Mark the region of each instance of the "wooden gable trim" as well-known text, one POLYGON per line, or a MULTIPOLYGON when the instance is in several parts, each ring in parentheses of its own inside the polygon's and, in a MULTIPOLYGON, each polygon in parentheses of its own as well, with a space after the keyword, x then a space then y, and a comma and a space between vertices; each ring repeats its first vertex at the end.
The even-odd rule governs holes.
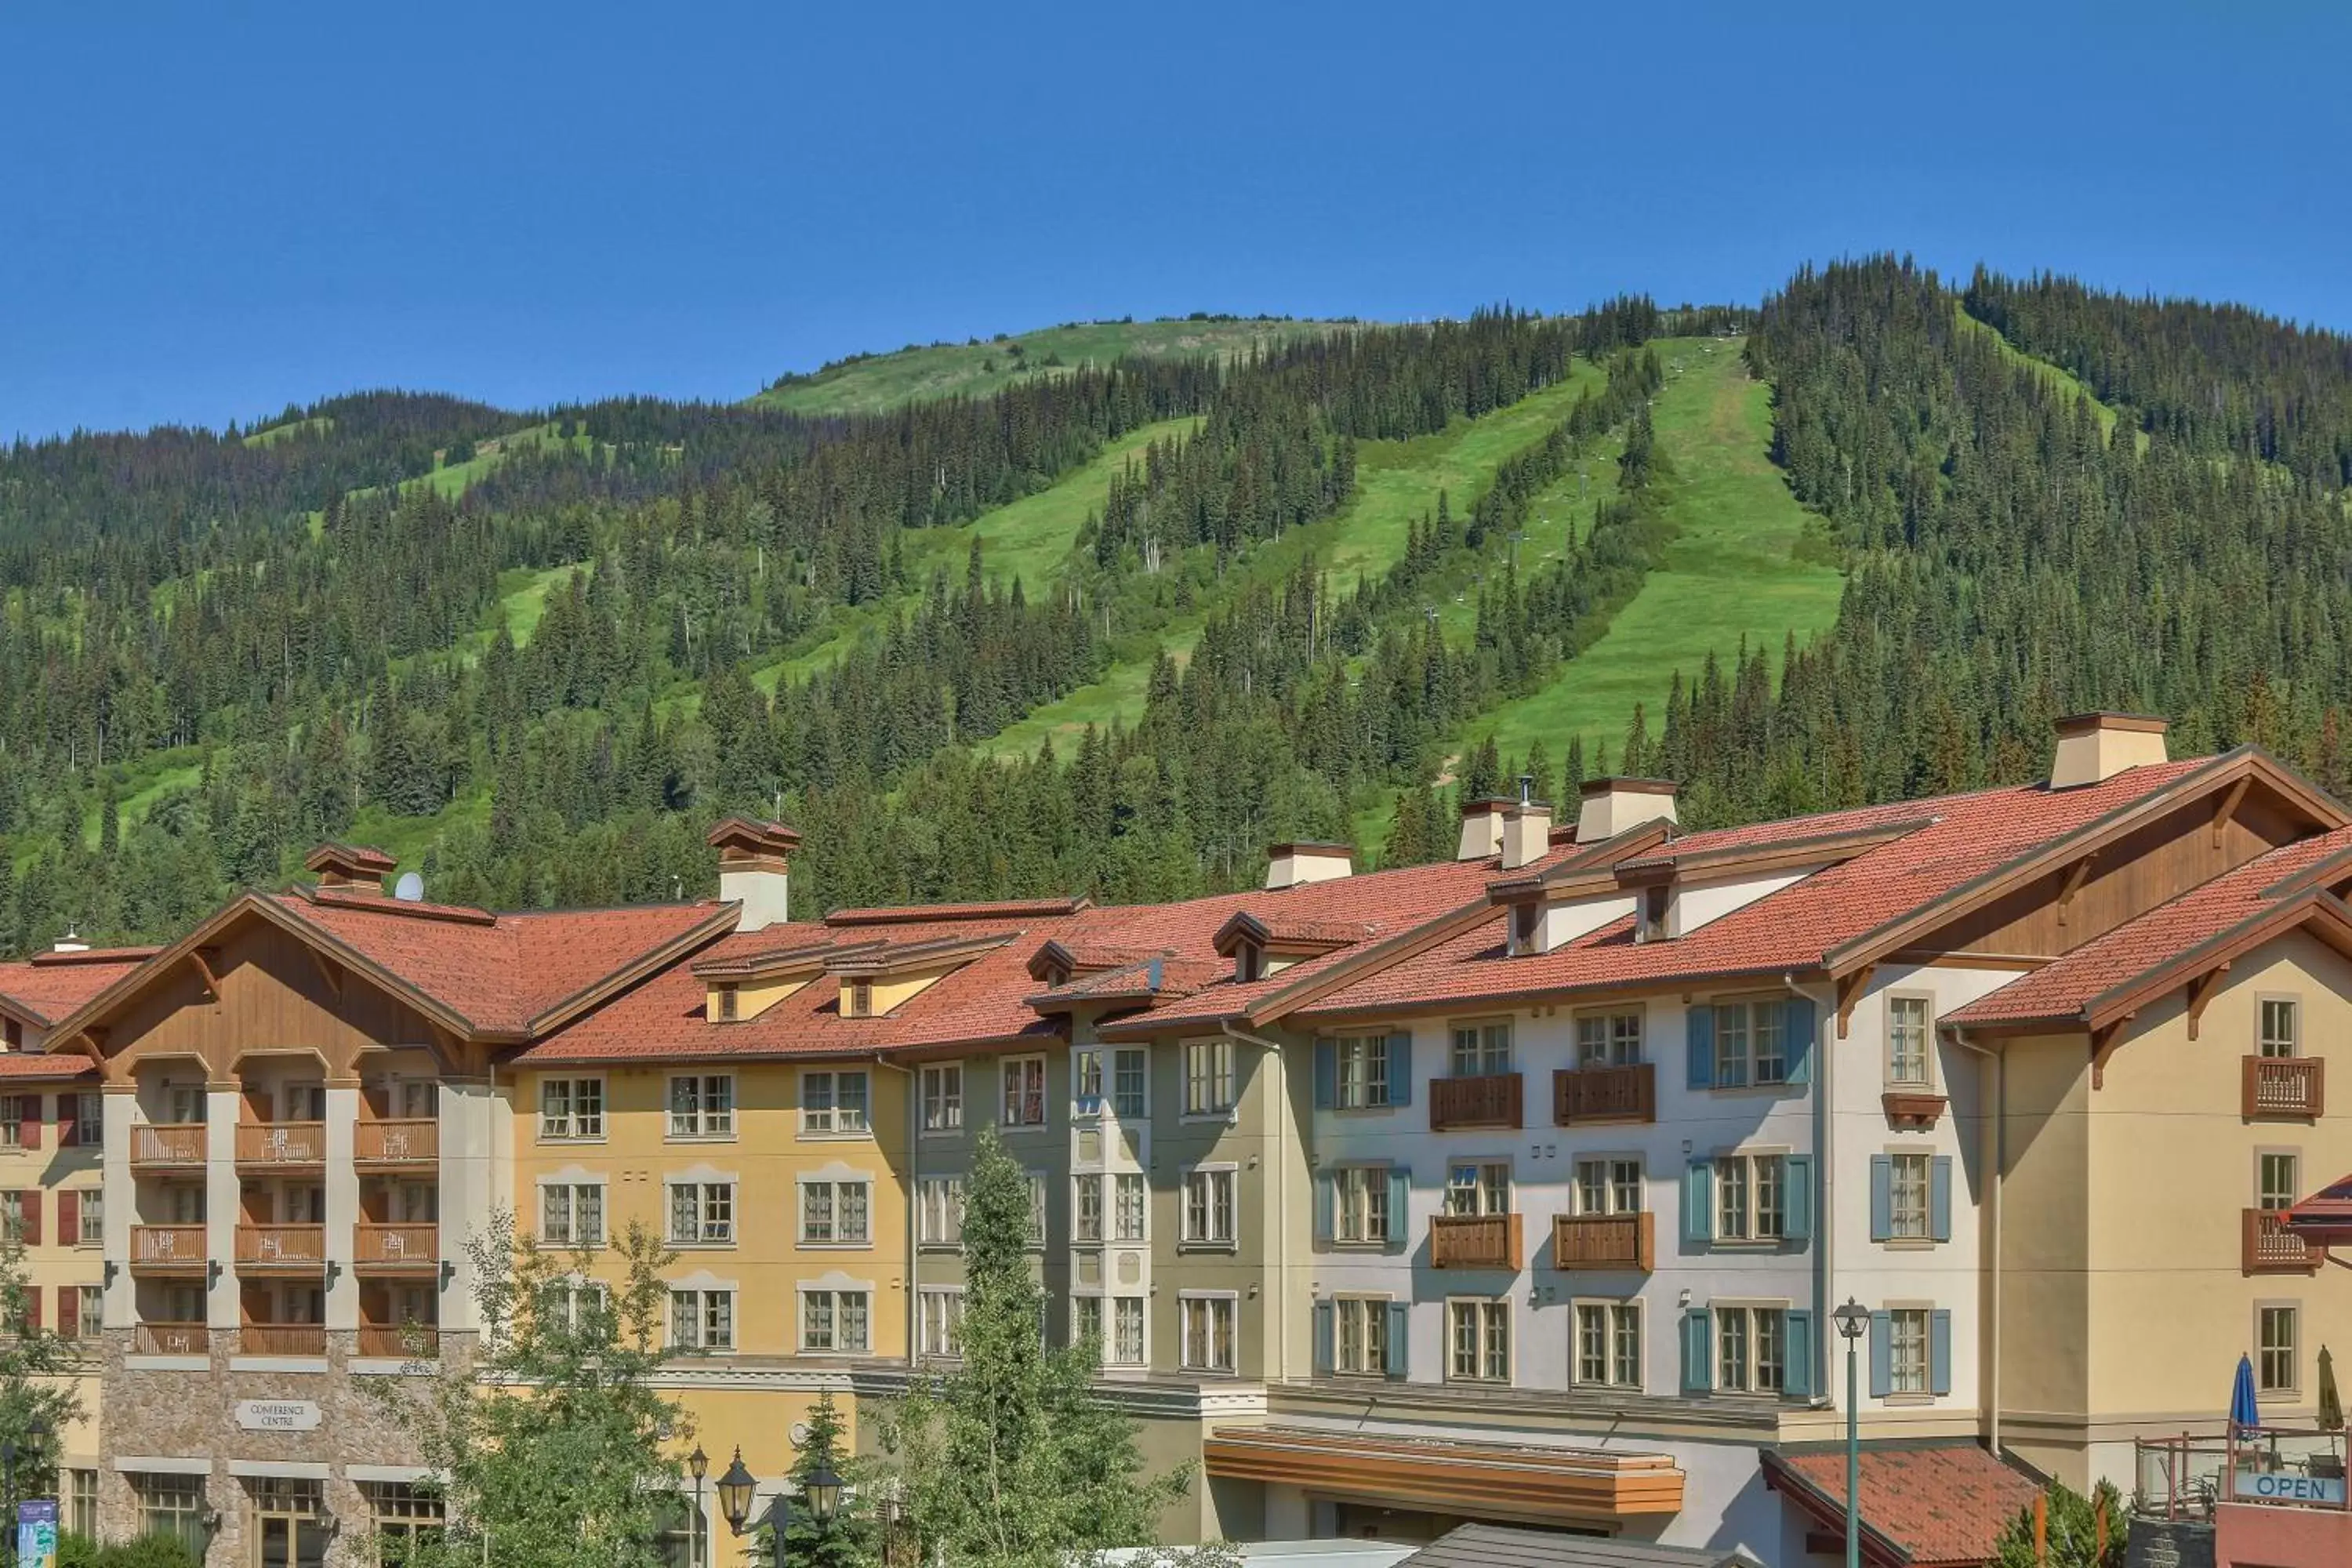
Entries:
POLYGON ((1836 982, 1837 1019, 1836 1036, 1840 1040, 1848 1037, 1851 1016, 1862 994, 1866 989, 1877 967, 1875 963, 1867 963, 1846 974, 1839 977, 1836 982))
POLYGON ((214 962, 217 960, 219 951, 217 947, 202 946, 192 949, 186 955, 186 960, 194 969, 205 994, 212 1002, 218 1003, 221 996, 221 988, 213 966, 214 962))
POLYGON ((2187 1016, 2187 1037, 2193 1041, 2199 1038, 2201 1016, 2220 984, 2231 968, 2230 961, 2224 960, 2194 978, 2189 984, 2187 1016))
POLYGON ((2251 775, 2240 779, 2232 785, 2217 805, 2210 829, 2212 845, 2217 847, 2221 846, 2226 829, 2234 817, 2252 782, 2251 775))
POLYGON ((2067 926, 2070 909, 2097 860, 2096 853, 2082 855, 2067 870, 2056 900, 2056 920, 2061 928, 2067 926))

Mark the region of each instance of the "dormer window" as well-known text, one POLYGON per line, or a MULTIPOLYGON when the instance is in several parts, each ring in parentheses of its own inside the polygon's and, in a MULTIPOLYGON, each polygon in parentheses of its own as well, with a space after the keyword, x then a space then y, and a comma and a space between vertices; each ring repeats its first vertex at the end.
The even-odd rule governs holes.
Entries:
POLYGON ((1253 983, 1262 978, 1265 973, 1263 947, 1254 942, 1244 942, 1237 947, 1235 952, 1235 979, 1242 984, 1253 983))
POLYGON ((866 1017, 873 1015, 872 982, 868 979, 854 978, 847 982, 844 994, 843 1010, 845 1016, 855 1017, 866 1017))
POLYGON ((1665 940, 1668 935, 1668 912, 1671 891, 1670 884, 1659 883, 1643 888, 1641 896, 1636 940, 1642 942, 1665 940))
POLYGON ((735 1021, 739 1016, 737 985, 730 983, 716 985, 713 990, 716 1018, 720 1021, 735 1021))
POLYGON ((1057 989, 1068 984, 1073 974, 1068 967, 1055 963, 1044 965, 1043 979, 1047 989, 1057 989))
POLYGON ((1510 909, 1509 924, 1510 948, 1513 953, 1523 955, 1538 952, 1541 913, 1541 906, 1537 902, 1530 900, 1513 904, 1510 909))

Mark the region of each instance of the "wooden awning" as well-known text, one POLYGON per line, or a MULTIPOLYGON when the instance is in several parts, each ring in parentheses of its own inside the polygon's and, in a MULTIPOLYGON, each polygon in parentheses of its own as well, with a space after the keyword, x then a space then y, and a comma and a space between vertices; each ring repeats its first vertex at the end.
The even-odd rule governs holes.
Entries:
POLYGON ((1478 1515, 1587 1521, 1675 1514, 1682 1508, 1685 1476, 1671 1455, 1351 1433, 1277 1425, 1215 1427, 1204 1444, 1204 1467, 1211 1477, 1297 1485, 1320 1496, 1354 1498, 1391 1506, 1478 1515))

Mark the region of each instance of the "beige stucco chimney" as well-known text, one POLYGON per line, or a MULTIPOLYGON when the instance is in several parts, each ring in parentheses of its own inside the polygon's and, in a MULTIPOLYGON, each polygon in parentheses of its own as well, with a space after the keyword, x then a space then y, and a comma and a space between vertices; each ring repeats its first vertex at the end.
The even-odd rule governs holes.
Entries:
POLYGON ((1576 842, 1589 844, 1613 837, 1632 828, 1658 819, 1677 823, 1676 786, 1672 781, 1628 777, 1604 777, 1586 781, 1581 784, 1576 842))
POLYGON ((344 845, 331 842, 319 846, 306 858, 304 867, 318 875, 318 886, 322 889, 356 889, 370 892, 380 892, 383 878, 396 869, 397 862, 388 853, 370 847, 344 845))
POLYGON ((2166 734, 2168 722, 2158 718, 2102 711, 2061 718, 2055 724, 2057 739, 2049 786, 2056 790, 2100 783, 2133 767, 2163 763, 2168 760, 2166 734))
POLYGON ((740 903, 737 931, 757 931, 789 920, 789 857, 802 842, 797 832, 781 824, 732 816, 719 823, 706 838, 719 851, 720 900, 740 903))
POLYGON ((1268 847, 1268 862, 1265 888, 1269 891, 1312 882, 1346 878, 1352 873, 1353 847, 1338 843, 1302 841, 1272 844, 1268 847))
POLYGON ((1502 845, 1505 811, 1515 803, 1507 796, 1484 796, 1463 801, 1461 829, 1456 859, 1464 861, 1480 860, 1497 855, 1502 845))
POLYGON ((1548 802, 1524 801, 1512 804, 1504 810, 1500 850, 1500 868, 1506 871, 1516 870, 1540 858, 1549 852, 1551 813, 1548 802))

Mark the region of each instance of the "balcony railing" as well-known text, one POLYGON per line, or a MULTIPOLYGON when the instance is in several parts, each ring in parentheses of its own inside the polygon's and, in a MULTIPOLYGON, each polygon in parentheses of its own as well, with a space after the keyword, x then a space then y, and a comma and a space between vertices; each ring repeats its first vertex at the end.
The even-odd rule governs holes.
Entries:
POLYGON ((438 1357, 437 1328, 421 1325, 400 1325, 363 1324, 358 1329, 355 1348, 359 1356, 380 1359, 428 1360, 438 1357))
POLYGON ((326 1331, 323 1325, 247 1323, 240 1331, 240 1349, 247 1355, 323 1357, 326 1353, 326 1331))
POLYGON ((202 1122, 183 1123, 143 1123, 131 1128, 131 1163, 138 1168, 201 1168, 206 1161, 206 1125, 202 1122))
POLYGON ((1522 1074, 1512 1073, 1433 1079, 1430 1085, 1430 1125, 1433 1131, 1472 1128, 1519 1129, 1522 1125, 1522 1074))
POLYGON ((2248 1276, 2265 1274, 2316 1274, 2326 1254, 2310 1247, 2303 1237, 2284 1227, 2284 1211, 2249 1208, 2242 1211, 2242 1273, 2248 1276))
POLYGON ((134 1339, 134 1352, 139 1354, 181 1356, 207 1354, 210 1343, 208 1328, 201 1323, 149 1322, 137 1325, 134 1339))
POLYGON ((1513 1213, 1501 1215, 1435 1216, 1432 1222, 1432 1262, 1433 1267, 1503 1268, 1517 1271, 1522 1267, 1522 1215, 1513 1213))
POLYGON ((2301 1057, 2286 1058, 2250 1055, 2243 1058, 2242 1115, 2248 1119, 2318 1120, 2324 1110, 2325 1058, 2301 1057))
POLYGON ((1556 1216, 1554 1223, 1554 1263, 1560 1269, 1636 1269, 1646 1273, 1654 1268, 1654 1215, 1644 1211, 1629 1214, 1556 1216))
POLYGON ((325 1126, 320 1122, 241 1123, 236 1129, 236 1157, 238 1165, 276 1167, 323 1165, 325 1159, 325 1126))
POLYGON ((434 1268, 438 1265, 437 1224, 390 1224, 362 1221, 355 1227, 354 1264, 357 1268, 376 1272, 434 1268))
POLYGON ((354 1162, 362 1165, 394 1165, 432 1163, 437 1160, 437 1122, 429 1119, 415 1120, 363 1120, 354 1123, 354 1162))
POLYGON ((1554 1072, 1555 1124, 1562 1126, 1604 1122, 1654 1122, 1655 1119, 1654 1065, 1645 1062, 1622 1066, 1588 1067, 1554 1072))
POLYGON ((208 1261, 207 1227, 202 1224, 185 1225, 134 1225, 130 1227, 131 1250, 130 1263, 135 1272, 203 1272, 208 1261))
POLYGON ((239 1225, 236 1236, 236 1257, 239 1268, 260 1270, 278 1268, 304 1272, 322 1270, 325 1260, 325 1226, 310 1225, 239 1225))

